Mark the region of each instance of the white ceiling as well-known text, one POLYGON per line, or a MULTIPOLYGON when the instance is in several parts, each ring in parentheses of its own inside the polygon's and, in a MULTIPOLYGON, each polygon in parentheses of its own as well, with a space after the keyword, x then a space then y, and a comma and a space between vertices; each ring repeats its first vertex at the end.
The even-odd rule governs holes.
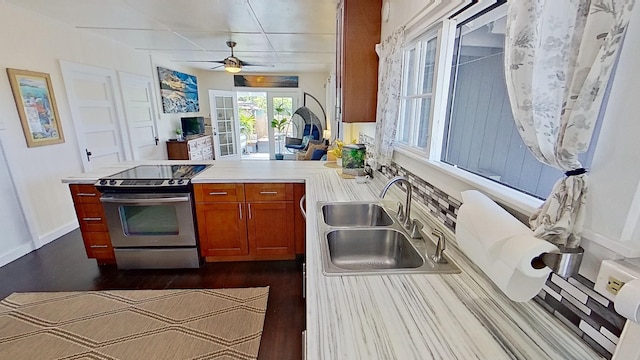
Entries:
MULTIPOLYGON (((222 60, 231 54, 225 43, 228 39, 238 42, 233 53, 244 62, 275 65, 271 67, 244 67, 242 72, 328 72, 333 66, 335 54, 335 21, 337 0, 6 0, 7 2, 58 20, 80 29, 86 29, 123 43, 131 47, 159 55, 167 59, 198 68, 207 69, 219 65, 215 63, 192 62, 188 60, 222 60)), ((220 68, 213 71, 224 71, 220 68)))

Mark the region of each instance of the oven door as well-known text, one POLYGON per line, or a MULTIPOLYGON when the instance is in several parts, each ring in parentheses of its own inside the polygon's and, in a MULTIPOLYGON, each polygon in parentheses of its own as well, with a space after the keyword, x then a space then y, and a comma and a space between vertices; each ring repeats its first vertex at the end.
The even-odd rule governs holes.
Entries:
POLYGON ((100 199, 103 205, 110 236, 113 247, 148 247, 171 246, 196 246, 196 240, 191 195, 187 193, 153 194, 117 194, 105 193, 100 199))

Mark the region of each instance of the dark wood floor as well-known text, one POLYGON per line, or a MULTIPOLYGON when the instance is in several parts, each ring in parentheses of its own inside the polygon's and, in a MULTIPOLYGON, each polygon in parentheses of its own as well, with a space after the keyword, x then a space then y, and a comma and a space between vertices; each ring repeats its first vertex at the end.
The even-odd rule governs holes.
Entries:
POLYGON ((278 261, 215 263, 205 263, 201 269, 173 270, 119 270, 111 266, 97 266, 95 260, 87 259, 80 233, 76 230, 34 252, 0 268, 0 300, 14 292, 106 290, 119 289, 172 289, 195 288, 228 288, 270 286, 270 290, 264 327, 258 359, 300 359, 302 350, 301 341, 301 333, 305 327, 305 316, 304 301, 302 297, 302 261, 278 261))

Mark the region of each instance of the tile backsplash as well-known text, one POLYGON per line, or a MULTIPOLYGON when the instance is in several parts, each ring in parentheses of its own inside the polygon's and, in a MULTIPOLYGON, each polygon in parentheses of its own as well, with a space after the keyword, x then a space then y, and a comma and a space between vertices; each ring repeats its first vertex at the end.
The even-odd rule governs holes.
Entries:
MULTIPOLYGON (((566 279, 560 277, 552 273, 547 280, 545 286, 533 300, 558 319, 606 359, 611 359, 625 323, 626 319, 616 313, 611 302, 594 291, 594 283, 579 275, 566 279)), ((412 173, 396 163, 392 162, 390 166, 381 168, 381 173, 389 178, 400 175, 407 177, 413 185, 414 201, 420 202, 430 210, 431 214, 445 226, 455 232, 457 214, 461 203, 425 180, 412 173)), ((360 133, 358 142, 367 145, 367 158, 372 157, 373 138, 360 133)))

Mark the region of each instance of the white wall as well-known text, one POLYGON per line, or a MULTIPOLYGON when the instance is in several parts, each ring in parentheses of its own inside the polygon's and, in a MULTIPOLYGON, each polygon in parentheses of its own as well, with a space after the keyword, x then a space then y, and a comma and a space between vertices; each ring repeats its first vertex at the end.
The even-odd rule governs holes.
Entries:
MULTIPOLYGON (((640 43, 640 7, 636 6, 627 34, 615 77, 591 169, 591 184, 583 244, 585 251, 585 258, 580 273, 594 281, 601 259, 619 258, 640 253, 640 168, 636 159, 640 153, 640 143, 637 139, 640 134, 640 124, 637 120, 637 116, 640 112, 640 103, 636 98, 640 91, 640 73, 636 68, 640 58, 640 48, 634 45, 640 43)), ((393 157, 396 162, 460 200, 460 192, 474 186, 454 177, 435 166, 429 166, 401 153, 396 152, 393 157)), ((419 7, 416 1, 403 2, 398 0, 392 0, 391 17, 389 23, 383 23, 381 38, 385 38, 398 27, 412 21, 419 7)), ((356 134, 362 132, 370 136, 375 136, 375 124, 356 124, 352 131, 356 134)), ((523 212, 528 216, 531 210, 523 212)))
MULTIPOLYGON (((4 129, 0 130, 0 142, 3 146, 9 171, 14 180, 17 198, 22 206, 22 210, 14 201, 3 205, 8 213, 20 214, 23 210, 29 228, 30 246, 37 248, 75 228, 77 224, 68 187, 60 182, 62 178, 83 171, 59 63, 59 59, 146 75, 151 75, 148 54, 124 47, 112 41, 29 12, 0 1, 0 46, 2 53, 0 62, 0 120, 4 129), (28 148, 24 136, 7 76, 5 68, 26 69, 50 74, 65 138, 65 142, 61 144, 28 148)), ((3 239, 0 243, 0 259, 5 260, 22 255, 15 250, 23 242, 24 224, 17 218, 2 227, 3 239), (12 233, 12 240, 4 240, 6 234, 12 233), (3 258, 7 253, 11 256, 3 258)), ((3 180, 2 189, 8 189, 3 180)))
MULTIPOLYGON (((8 262, 28 251, 32 251, 32 244, 29 232, 15 192, 15 189, 8 166, 6 162, 2 145, 0 140, 0 229, 2 229, 0 248, 0 265, 8 262)), ((2 130, 0 125, 0 132, 2 130)))

